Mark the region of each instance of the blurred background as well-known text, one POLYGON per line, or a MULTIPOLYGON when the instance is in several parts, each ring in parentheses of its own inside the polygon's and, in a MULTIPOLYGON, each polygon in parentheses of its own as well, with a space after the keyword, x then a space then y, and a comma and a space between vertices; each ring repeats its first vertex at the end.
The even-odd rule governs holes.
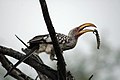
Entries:
MULTIPOLYGON (((77 80, 88 80, 88 79, 93 73, 94 77, 93 76, 92 80, 120 80, 120 51, 119 47, 120 43, 120 37, 118 36, 120 33, 119 29, 120 29, 119 25, 120 21, 120 0, 46 0, 48 5, 49 11, 54 27, 56 31, 61 33, 68 34, 69 30, 70 30, 84 23, 89 22, 94 23, 97 27, 97 29, 99 32, 101 40, 101 45, 99 51, 96 47, 96 40, 95 35, 92 34, 94 33, 89 33, 85 34, 79 38, 78 42, 75 48, 71 50, 67 51, 64 52, 64 55, 67 66, 67 70, 71 72, 76 79, 77 80)), ((42 15, 41 8, 39 2, 39 0, 0 0, 0 45, 8 47, 18 51, 22 52, 20 49, 26 47, 15 37, 15 33, 17 35, 27 43, 31 38, 37 35, 43 34, 47 34, 48 32, 42 15)), ((33 78, 34 78, 38 75, 37 74, 33 68, 23 63, 18 66, 18 68, 33 78)), ((48 55, 44 53, 40 54, 39 55, 45 63, 55 69, 56 69, 56 62, 50 60, 48 55)), ((0 68, 0 80, 15 80, 10 75, 5 78, 2 77, 5 75, 6 71, 1 65, 0 68)), ((14 64, 18 61, 8 56, 7 56, 13 63, 14 64)))

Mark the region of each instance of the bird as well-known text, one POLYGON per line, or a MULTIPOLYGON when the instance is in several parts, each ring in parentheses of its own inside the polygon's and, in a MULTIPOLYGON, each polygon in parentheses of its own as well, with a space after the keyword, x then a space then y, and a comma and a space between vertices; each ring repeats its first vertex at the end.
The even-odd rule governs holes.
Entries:
MULTIPOLYGON (((28 57, 27 54, 26 54, 25 58, 23 58, 14 65, 8 72, 4 77, 5 77, 16 67, 23 61, 26 59, 34 52, 38 54, 44 52, 50 55, 50 59, 52 60, 56 60, 55 57, 55 53, 51 38, 49 34, 44 34, 46 35, 39 35, 34 37, 28 41, 29 45, 30 46, 28 46, 20 39, 17 37, 24 45, 28 47, 26 48, 24 50, 22 47, 22 51, 26 53, 29 52, 30 52, 30 50, 34 48, 36 45, 37 47, 33 52, 29 53, 28 57)), ((87 27, 91 27, 98 28, 92 23, 85 23, 81 25, 70 30, 68 34, 69 35, 67 35, 60 33, 56 33, 56 36, 60 47, 62 51, 64 51, 72 49, 76 46, 77 42, 79 37, 85 33, 89 32, 93 32, 95 31, 91 29, 87 29, 87 27)))
MULTIPOLYGON (((59 45, 62 50, 63 51, 71 49, 75 47, 78 39, 81 35, 87 32, 94 32, 94 30, 88 29, 84 29, 87 27, 93 27, 97 28, 96 27, 94 24, 90 23, 85 23, 81 25, 78 27, 73 28, 75 29, 69 30, 71 31, 67 34, 69 35, 67 35, 60 33, 56 33, 56 36, 58 40, 59 45)), ((53 47, 51 38, 49 34, 44 34, 46 35, 39 35, 34 37, 30 40, 29 41, 28 43, 31 45, 27 47, 29 48, 23 49, 21 50, 24 52, 26 52, 36 45, 39 45, 39 47, 35 52, 35 53, 39 53, 37 54, 44 52, 50 55, 50 59, 53 60, 57 60, 53 57, 55 56, 55 52, 53 47)))

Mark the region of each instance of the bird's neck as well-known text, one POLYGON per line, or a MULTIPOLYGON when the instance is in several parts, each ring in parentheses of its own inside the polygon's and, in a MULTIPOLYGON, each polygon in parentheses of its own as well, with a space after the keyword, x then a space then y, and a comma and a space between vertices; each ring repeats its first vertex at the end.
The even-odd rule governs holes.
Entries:
POLYGON ((71 39, 70 42, 73 47, 75 47, 75 46, 77 43, 78 38, 76 36, 72 35, 68 35, 69 38, 71 39))
POLYGON ((69 37, 76 41, 77 43, 78 38, 79 37, 75 35, 75 34, 71 32, 68 34, 68 38, 69 37))

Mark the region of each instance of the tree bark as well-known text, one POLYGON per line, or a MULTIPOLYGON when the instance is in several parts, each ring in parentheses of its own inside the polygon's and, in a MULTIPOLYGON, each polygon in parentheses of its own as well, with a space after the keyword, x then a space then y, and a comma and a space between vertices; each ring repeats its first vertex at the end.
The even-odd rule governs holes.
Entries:
MULTIPOLYGON (((35 69, 38 74, 39 78, 42 80, 58 80, 58 78, 57 71, 51 68, 43 63, 39 56, 36 55, 36 58, 35 56, 31 56, 23 62, 29 65, 35 69)), ((13 64, 7 59, 5 55, 12 57, 19 60, 23 57, 25 56, 25 55, 17 51, 10 48, 5 47, 1 46, 0 47, 0 61, 2 64, 2 65, 7 71, 12 68, 13 64)), ((28 76, 19 70, 20 69, 15 68, 10 74, 10 76, 11 76, 19 80, 34 80, 34 79, 28 76)), ((69 71, 66 73, 66 79, 69 80, 75 80, 74 78, 69 71)))

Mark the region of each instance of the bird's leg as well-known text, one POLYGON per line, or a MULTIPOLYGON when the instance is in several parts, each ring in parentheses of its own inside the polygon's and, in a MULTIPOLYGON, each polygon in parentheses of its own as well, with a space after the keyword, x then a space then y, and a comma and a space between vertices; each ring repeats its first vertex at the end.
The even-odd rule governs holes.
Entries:
MULTIPOLYGON (((36 59, 42 63, 43 63, 39 56, 38 55, 34 53, 34 54, 31 55, 36 58, 36 59)), ((25 48, 20 49, 26 54, 31 50, 27 48, 23 49, 25 48)))
MULTIPOLYGON (((50 58, 53 62, 53 60, 57 61, 57 58, 55 58, 55 53, 53 49, 51 51, 50 58)), ((61 48, 62 53, 63 51, 63 49, 61 48)))
POLYGON ((51 53, 53 54, 50 54, 50 58, 52 61, 55 60, 57 61, 56 57, 55 59, 55 54, 51 53))
POLYGON ((39 60, 39 63, 44 64, 40 57, 35 53, 36 54, 32 54, 32 56, 38 60, 37 63, 39 60))

